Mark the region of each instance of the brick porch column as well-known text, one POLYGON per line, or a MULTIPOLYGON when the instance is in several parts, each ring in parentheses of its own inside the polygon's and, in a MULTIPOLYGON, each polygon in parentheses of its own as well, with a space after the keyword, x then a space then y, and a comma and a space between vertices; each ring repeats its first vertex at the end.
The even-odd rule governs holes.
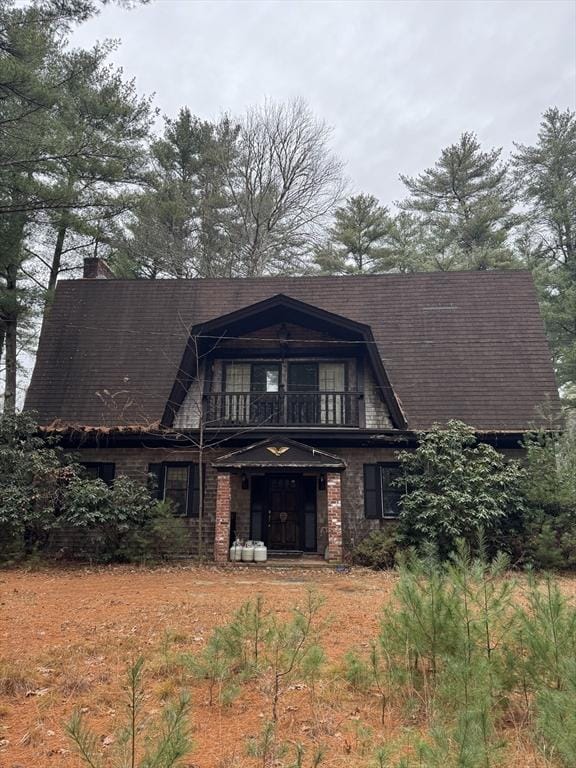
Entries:
POLYGON ((224 564, 228 561, 229 553, 230 526, 231 506, 231 477, 230 473, 220 471, 217 476, 216 509, 214 552, 214 561, 219 564, 224 564))
POLYGON ((342 513, 341 490, 341 477, 340 473, 328 473, 326 486, 327 490, 328 539, 328 557, 330 562, 342 562, 342 513))

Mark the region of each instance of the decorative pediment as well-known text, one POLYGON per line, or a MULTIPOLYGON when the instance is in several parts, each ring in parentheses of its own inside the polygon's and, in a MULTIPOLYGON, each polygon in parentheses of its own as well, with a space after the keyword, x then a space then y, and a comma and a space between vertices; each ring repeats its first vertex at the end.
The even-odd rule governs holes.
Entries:
POLYGON ((191 332, 198 337, 210 337, 216 334, 218 338, 245 336, 256 330, 282 323, 290 322, 304 327, 326 333, 343 340, 354 341, 365 332, 370 330, 368 326, 340 315, 282 294, 277 294, 267 299, 252 304, 230 313, 216 317, 206 322, 196 325, 191 332))
POLYGON ((214 461, 213 466, 219 470, 232 469, 263 468, 275 469, 304 468, 321 469, 339 471, 345 469, 346 465, 341 458, 309 446, 292 440, 281 438, 273 438, 256 443, 226 455, 214 461))

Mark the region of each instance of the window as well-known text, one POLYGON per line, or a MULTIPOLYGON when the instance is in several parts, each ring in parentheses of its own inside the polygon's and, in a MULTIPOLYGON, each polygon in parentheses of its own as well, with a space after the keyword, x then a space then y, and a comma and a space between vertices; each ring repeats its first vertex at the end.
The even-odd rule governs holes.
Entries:
POLYGON ((401 488, 397 487, 395 481, 402 475, 399 465, 395 463, 382 463, 380 464, 364 464, 364 497, 365 517, 369 519, 394 518, 399 515, 399 504, 402 493, 401 488))
POLYGON ((167 462, 160 464, 149 464, 149 474, 152 479, 152 487, 159 499, 172 501, 175 515, 194 517, 198 516, 199 506, 199 469, 198 464, 179 462, 167 462))
POLYGON ((236 392, 245 393, 250 391, 251 375, 251 367, 250 363, 243 363, 234 362, 226 364, 224 372, 225 376, 223 389, 227 392, 236 392))
POLYGON ((84 474, 90 479, 100 479, 108 485, 111 485, 115 476, 115 464, 107 462, 82 462, 81 465, 84 469, 84 474))

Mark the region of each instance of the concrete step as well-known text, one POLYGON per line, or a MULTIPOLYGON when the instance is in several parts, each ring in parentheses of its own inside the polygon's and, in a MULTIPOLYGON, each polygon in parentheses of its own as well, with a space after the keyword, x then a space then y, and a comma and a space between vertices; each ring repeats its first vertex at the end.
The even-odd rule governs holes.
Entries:
POLYGON ((328 562, 320 556, 314 557, 312 556, 304 557, 290 558, 286 557, 270 558, 264 563, 252 562, 227 562, 228 567, 243 568, 241 567, 253 568, 284 569, 282 568, 295 569, 318 569, 335 568, 338 564, 328 562))

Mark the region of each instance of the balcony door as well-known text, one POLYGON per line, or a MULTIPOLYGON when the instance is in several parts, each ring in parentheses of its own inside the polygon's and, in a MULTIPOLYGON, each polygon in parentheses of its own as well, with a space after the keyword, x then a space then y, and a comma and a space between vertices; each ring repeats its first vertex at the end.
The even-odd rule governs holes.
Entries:
POLYGON ((252 363, 234 362, 226 365, 225 369, 224 388, 226 395, 223 401, 223 418, 230 423, 248 423, 257 425, 280 424, 280 405, 279 400, 280 378, 280 363, 252 363))
POLYGON ((280 385, 280 363, 252 363, 251 368, 251 401, 250 405, 251 423, 264 426, 278 424, 282 422, 281 411, 281 403, 279 395, 280 385))
POLYGON ((314 425, 319 423, 318 416, 318 363, 296 362, 288 364, 288 385, 287 408, 288 424, 314 425))
POLYGON ((308 424, 337 425, 346 423, 346 364, 339 362, 296 362, 288 364, 288 419, 290 424, 308 424))

